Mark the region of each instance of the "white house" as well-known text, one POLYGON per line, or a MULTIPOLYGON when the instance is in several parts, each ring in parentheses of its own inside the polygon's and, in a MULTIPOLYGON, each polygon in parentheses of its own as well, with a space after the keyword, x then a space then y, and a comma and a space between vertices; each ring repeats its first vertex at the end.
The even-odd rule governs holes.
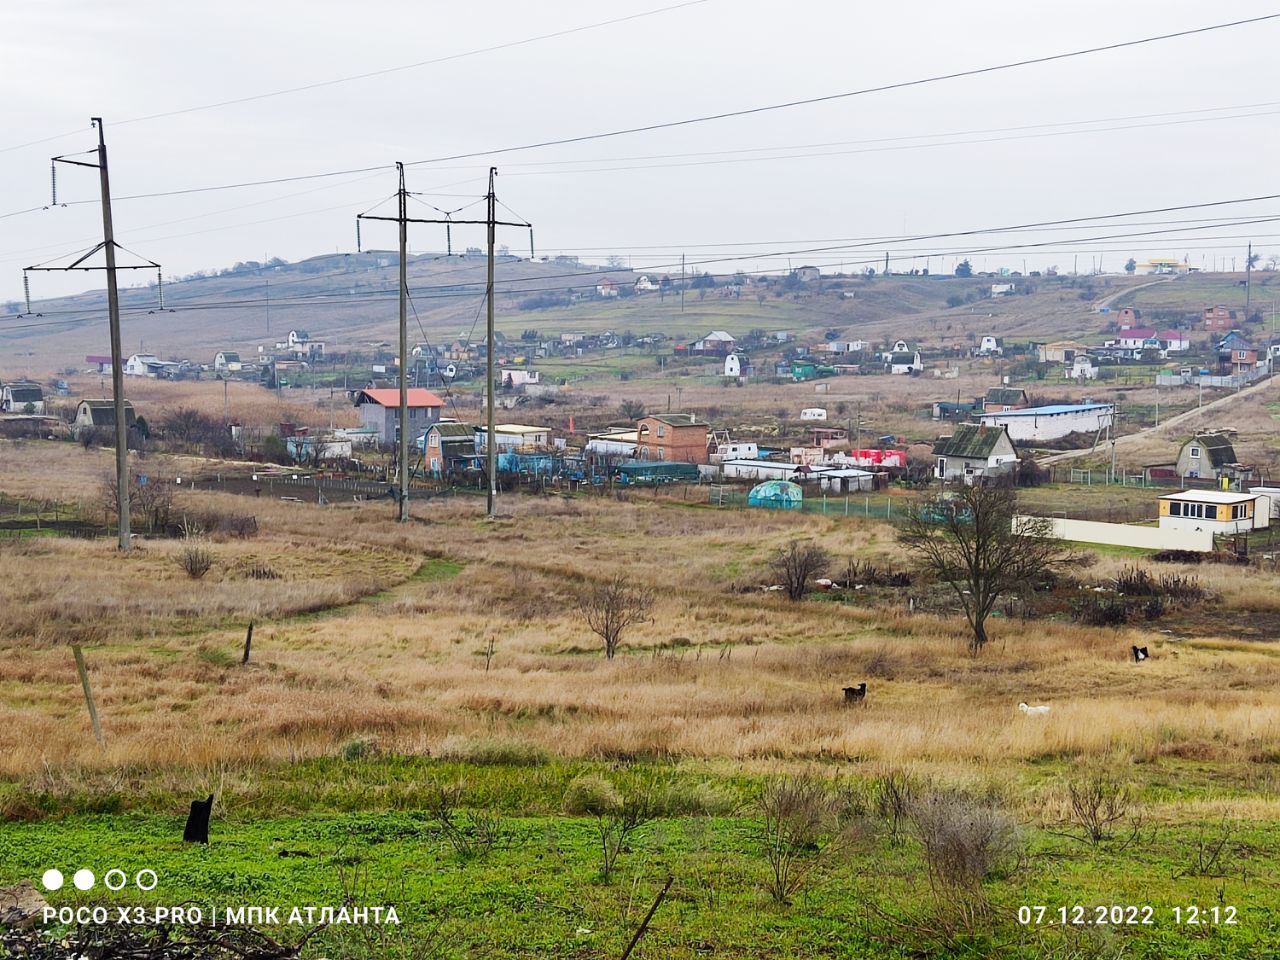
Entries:
POLYGON ((275 344, 276 350, 286 352, 297 358, 317 359, 323 356, 325 351, 325 342, 316 340, 312 340, 306 330, 295 329, 289 331, 285 340, 275 344))
POLYGON ((153 355, 137 354, 131 356, 125 361, 124 375, 156 378, 165 375, 179 367, 178 362, 164 361, 153 355))
POLYGON ((701 339, 690 344, 690 352, 697 354, 713 354, 726 356, 733 351, 736 340, 731 334, 721 329, 710 333, 701 339))
POLYGON ((919 351, 895 352, 890 354, 886 362, 886 366, 890 374, 911 374, 924 370, 919 351))
POLYGON ((504 369, 501 375, 501 381, 504 386, 516 387, 540 383, 540 371, 536 371, 524 369, 504 369))
POLYGON ((634 458, 639 435, 637 429, 619 429, 590 435, 583 452, 588 456, 603 458, 634 458))
POLYGON ((647 275, 642 275, 635 281, 634 288, 637 293, 644 292, 651 292, 659 289, 659 284, 655 282, 647 275))
POLYGON ((41 385, 28 381, 16 381, 5 385, 0 392, 0 411, 11 413, 28 413, 42 415, 46 413, 46 405, 41 385))
POLYGON ((827 418, 827 411, 823 408, 805 408, 800 411, 800 419, 803 421, 825 421, 827 418))
POLYGON ((215 354, 214 363, 214 370, 220 373, 237 372, 242 369, 242 364, 240 356, 238 352, 226 351, 221 351, 215 354))
POLYGON ((987 335, 983 336, 980 344, 976 352, 977 356, 1003 356, 1004 348, 1003 343, 1003 339, 999 337, 987 335))
POLYGON ((1086 403, 1053 405, 979 414, 977 419, 981 425, 1006 427, 1013 441, 1042 441, 1058 439, 1074 432, 1094 434, 1113 423, 1114 405, 1107 403, 1086 403))
POLYGON ((820 277, 820 269, 816 266, 806 265, 795 268, 794 275, 799 282, 809 282, 818 280, 820 277))
POLYGON ((750 377, 754 372, 749 358, 742 354, 734 352, 729 354, 725 358, 723 368, 723 375, 728 378, 750 377))
POLYGON ((881 358, 887 363, 893 354, 898 353, 903 353, 912 352, 908 342, 902 339, 897 339, 889 350, 881 354, 881 358))
MULTIPOLYGON (((525 447, 547 447, 551 445, 550 429, 546 427, 509 423, 494 425, 497 451, 516 450, 525 447)), ((487 428, 477 427, 475 433, 476 452, 484 452, 487 448, 487 428)))
POLYGON ((596 286, 596 295, 603 298, 613 298, 619 296, 619 291, 616 282, 609 278, 603 278, 596 286))
POLYGON ((1011 469, 1019 457, 1006 427, 961 424, 953 435, 939 438, 932 449, 935 461, 934 477, 945 481, 958 480, 972 482, 974 478, 1001 474, 1011 469))
POLYGON ((1190 348, 1190 340, 1188 335, 1184 332, 1172 329, 1157 332, 1156 336, 1166 354, 1173 353, 1187 352, 1190 348))
POLYGON ((1091 357, 1085 354, 1076 354, 1072 361, 1066 368, 1066 377, 1080 381, 1097 379, 1098 375, 1098 368, 1091 357))
POLYGON ((1240 533, 1269 525, 1271 509, 1269 497, 1255 493, 1239 493, 1216 490, 1190 490, 1159 497, 1159 527, 1190 530, 1207 530, 1216 534, 1240 533))
POLYGON ((1149 328, 1131 328, 1121 331, 1116 339, 1107 341, 1106 345, 1128 350, 1138 350, 1150 347, 1159 348, 1159 343, 1156 337, 1156 330, 1149 328))
POLYGON ((990 293, 991 297, 996 297, 1008 295, 1015 292, 1015 284, 1011 283, 1005 283, 1001 284, 992 284, 990 287, 990 293))

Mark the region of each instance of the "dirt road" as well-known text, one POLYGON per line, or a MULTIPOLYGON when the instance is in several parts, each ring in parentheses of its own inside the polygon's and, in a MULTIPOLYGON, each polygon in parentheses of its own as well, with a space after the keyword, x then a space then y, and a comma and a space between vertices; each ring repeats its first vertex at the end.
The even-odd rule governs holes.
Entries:
MULTIPOLYGON (((1268 389, 1275 381, 1275 377, 1268 377, 1235 393, 1219 398, 1201 407, 1197 407, 1163 421, 1158 427, 1154 426, 1116 438, 1116 446, 1118 450, 1130 445, 1137 440, 1153 433, 1175 427, 1196 420, 1202 413, 1218 411, 1236 402, 1268 389)), ((1088 456, 1096 451, 1088 449, 1082 449, 1055 454, 1038 461, 1042 466, 1060 463, 1088 456)))

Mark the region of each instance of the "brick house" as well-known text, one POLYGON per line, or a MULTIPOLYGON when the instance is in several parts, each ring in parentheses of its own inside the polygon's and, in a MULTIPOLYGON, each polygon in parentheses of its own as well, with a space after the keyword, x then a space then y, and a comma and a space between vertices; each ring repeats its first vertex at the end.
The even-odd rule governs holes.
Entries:
POLYGON ((1203 308, 1203 323, 1206 331, 1229 331, 1241 325, 1245 319, 1240 312, 1228 308, 1222 305, 1203 308))
POLYGON ((692 414, 665 414, 647 416, 637 421, 636 458, 643 460, 668 461, 708 464, 710 460, 708 449, 709 425, 692 414))

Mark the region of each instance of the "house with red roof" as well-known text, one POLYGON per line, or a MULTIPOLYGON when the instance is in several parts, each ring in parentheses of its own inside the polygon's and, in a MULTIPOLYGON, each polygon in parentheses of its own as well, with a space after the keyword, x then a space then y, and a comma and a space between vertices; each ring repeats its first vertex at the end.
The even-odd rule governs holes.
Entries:
MULTIPOLYGON (((398 388, 373 388, 357 391, 353 403, 360 411, 360 428, 376 430, 381 444, 391 444, 397 442, 399 437, 400 392, 398 388)), ((440 419, 443 402, 435 393, 424 388, 409 388, 408 392, 408 426, 410 439, 415 440, 440 419)))

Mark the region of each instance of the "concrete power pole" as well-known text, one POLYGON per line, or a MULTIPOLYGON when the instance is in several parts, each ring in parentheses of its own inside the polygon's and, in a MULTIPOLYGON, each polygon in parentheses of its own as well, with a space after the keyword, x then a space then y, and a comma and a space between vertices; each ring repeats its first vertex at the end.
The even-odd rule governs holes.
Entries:
MULTIPOLYGON (((121 269, 156 269, 159 276, 160 265, 151 261, 123 266, 117 264, 113 225, 107 154, 103 121, 95 117, 90 120, 98 130, 97 162, 93 163, 60 156, 53 158, 53 162, 98 169, 99 173, 103 230, 103 241, 68 265, 59 267, 36 265, 24 269, 24 285, 28 271, 106 270, 110 346, 112 361, 113 408, 115 421, 115 444, 118 540, 119 549, 126 552, 130 547, 130 514, 127 449, 128 433, 127 411, 124 393, 121 325, 117 273, 121 269), (101 249, 105 259, 105 267, 85 266, 86 262, 101 249)), ((57 206, 55 178, 52 206, 57 206)))
POLYGON ((107 154, 102 118, 93 118, 99 133, 98 153, 103 227, 103 245, 106 267, 115 426, 118 541, 119 550, 126 551, 130 548, 130 515, 127 450, 127 426, 123 381, 123 366, 117 273, 107 154))
POLYGON ((407 346, 407 202, 403 163, 397 162, 399 182, 398 197, 399 244, 399 432, 398 445, 399 467, 399 522, 406 522, 409 518, 409 481, 408 436, 409 432, 407 378, 408 351, 407 346))
POLYGON ((487 517, 493 520, 496 516, 497 484, 497 448, 495 430, 495 392, 494 388, 495 372, 494 287, 495 264, 494 255, 496 224, 496 197, 494 187, 496 168, 491 166, 489 173, 489 189, 487 197, 487 272, 486 295, 487 314, 486 333, 486 469, 488 476, 487 517))
POLYGON ((489 480, 487 515, 492 518, 496 515, 496 455, 494 399, 495 350, 494 313, 495 232, 497 226, 511 226, 532 229, 532 224, 521 221, 500 221, 496 219, 497 202, 494 187, 496 168, 490 168, 486 218, 482 220, 455 220, 448 212, 445 219, 415 218, 407 216, 407 198, 409 194, 405 187, 403 163, 396 163, 399 173, 398 212, 396 217, 377 216, 366 213, 357 214, 357 227, 361 219, 380 220, 398 223, 400 231, 400 433, 399 454, 401 461, 400 488, 400 521, 408 519, 407 332, 407 224, 414 223, 445 225, 447 230, 459 225, 483 225, 487 227, 488 259, 486 292, 487 312, 487 411, 486 458, 489 480))

